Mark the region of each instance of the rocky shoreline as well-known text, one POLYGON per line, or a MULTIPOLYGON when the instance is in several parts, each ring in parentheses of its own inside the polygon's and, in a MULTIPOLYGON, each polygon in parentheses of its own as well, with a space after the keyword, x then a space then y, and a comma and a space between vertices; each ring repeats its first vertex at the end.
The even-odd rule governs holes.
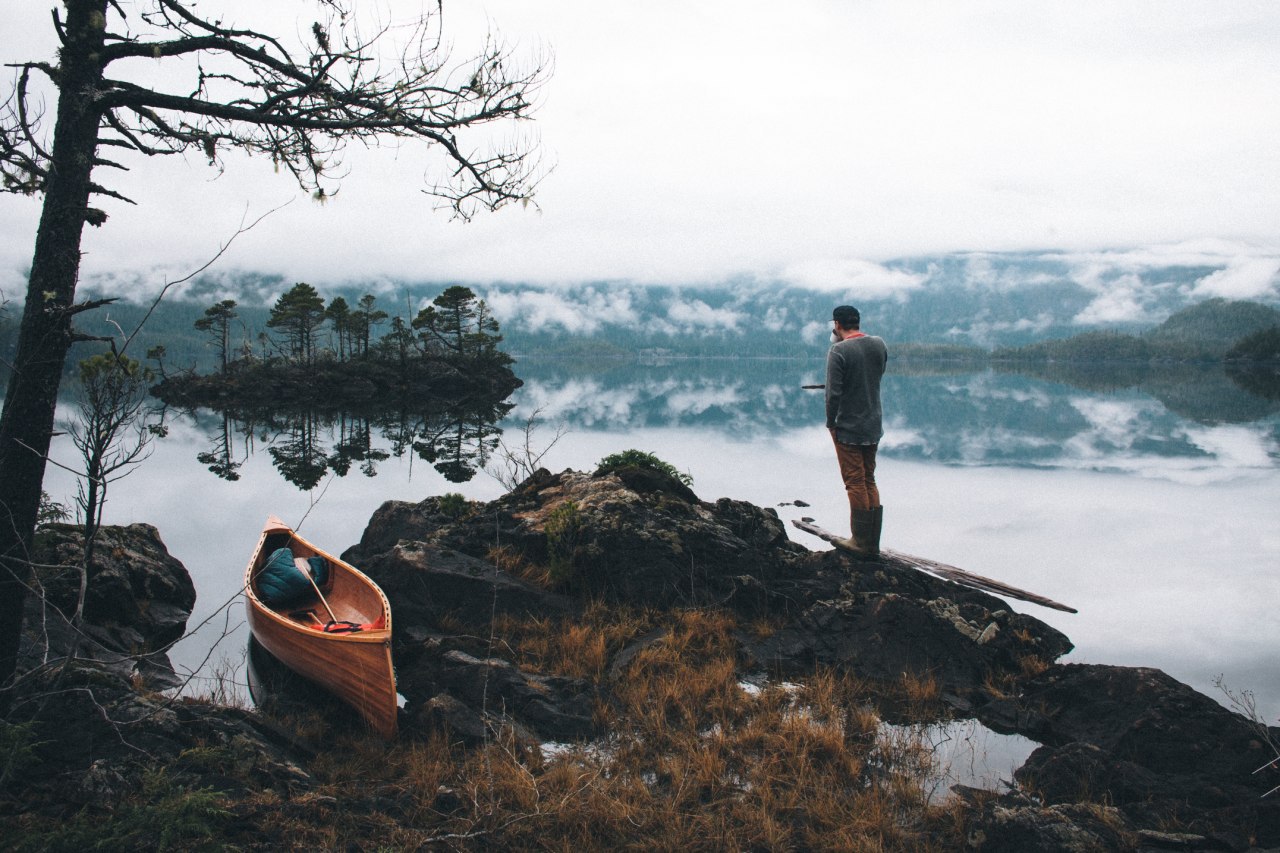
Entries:
MULTIPOLYGON (((728 498, 709 503, 663 472, 637 467, 601 474, 541 471, 509 494, 483 505, 437 496, 418 503, 386 502, 370 520, 361 540, 342 555, 380 583, 394 608, 393 656, 403 703, 401 741, 481 745, 502 731, 526 745, 606 739, 598 708, 615 700, 632 663, 666 641, 671 628, 659 628, 619 641, 596 676, 572 676, 536 666, 494 640, 496 621, 574 620, 586 607, 721 612, 732 621, 738 678, 802 679, 819 670, 851 675, 883 687, 885 719, 975 719, 997 732, 1020 734, 1040 744, 1002 792, 956 789, 965 842, 971 849, 1001 851, 1112 849, 1247 850, 1280 847, 1280 796, 1262 796, 1280 783, 1280 769, 1260 769, 1275 757, 1280 730, 1260 726, 1154 669, 1057 663, 1072 648, 1067 636, 1000 599, 921 573, 889 556, 874 563, 833 551, 813 552, 789 540, 775 511, 728 498), (930 703, 895 702, 907 681, 931 685, 930 703)), ((195 597, 184 568, 167 554, 154 527, 104 529, 108 541, 91 573, 86 631, 73 666, 58 666, 76 635, 33 596, 25 626, 23 677, 11 695, 9 725, 30 725, 57 737, 38 738, 20 774, 6 774, 0 811, 6 825, 32 830, 31 814, 106 813, 141 789, 149 767, 164 766, 172 784, 227 795, 256 843, 270 843, 271 812, 314 796, 317 786, 311 767, 325 748, 255 712, 165 696, 172 683, 160 650, 180 634, 195 597), (273 791, 276 805, 263 806, 254 791, 273 791), (215 762, 194 759, 212 749, 221 757, 215 762)), ((41 535, 40 565, 75 565, 78 542, 74 530, 52 526, 41 535)), ((372 784, 362 801, 344 807, 393 815, 388 792, 372 784)), ((64 609, 68 578, 46 568, 47 601, 64 609)), ((434 807, 448 814, 450 791, 440 790, 434 807)))

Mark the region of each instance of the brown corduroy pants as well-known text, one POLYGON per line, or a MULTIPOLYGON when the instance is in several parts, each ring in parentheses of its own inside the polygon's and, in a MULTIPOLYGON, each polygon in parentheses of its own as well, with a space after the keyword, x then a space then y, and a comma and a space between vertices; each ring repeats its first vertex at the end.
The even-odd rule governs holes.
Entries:
POLYGON ((869 510, 880 506, 880 498, 875 479, 877 445, 856 445, 844 444, 834 439, 834 434, 833 439, 841 475, 849 500, 851 510, 869 510))

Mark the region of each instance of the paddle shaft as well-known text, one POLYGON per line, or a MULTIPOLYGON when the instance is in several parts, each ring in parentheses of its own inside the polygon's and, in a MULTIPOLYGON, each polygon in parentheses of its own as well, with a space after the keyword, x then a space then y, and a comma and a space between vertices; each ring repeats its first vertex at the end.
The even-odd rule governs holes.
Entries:
POLYGON ((319 597, 329 616, 331 621, 336 622, 337 620, 335 615, 314 580, 308 572, 307 575, 309 581, 319 597))
POLYGON ((316 593, 329 616, 331 622, 337 622, 336 616, 328 604, 323 594, 309 571, 304 569, 295 562, 295 568, 303 574, 311 585, 316 593))

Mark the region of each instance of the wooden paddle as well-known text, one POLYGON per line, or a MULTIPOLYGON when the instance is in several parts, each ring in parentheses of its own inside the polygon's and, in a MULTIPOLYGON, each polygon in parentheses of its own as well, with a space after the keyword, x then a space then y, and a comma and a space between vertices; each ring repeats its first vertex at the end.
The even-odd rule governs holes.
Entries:
POLYGON ((305 558, 295 557, 294 560, 295 567, 306 577, 316 593, 330 618, 331 622, 337 622, 336 616, 328 604, 323 594, 316 583, 309 569, 309 565, 305 558))

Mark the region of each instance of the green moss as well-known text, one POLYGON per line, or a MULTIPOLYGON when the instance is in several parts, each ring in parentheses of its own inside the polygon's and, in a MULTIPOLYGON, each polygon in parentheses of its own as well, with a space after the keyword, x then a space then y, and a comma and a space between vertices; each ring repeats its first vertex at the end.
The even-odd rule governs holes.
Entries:
POLYGON ((15 851, 75 851, 108 849, 123 850, 226 850, 226 844, 217 841, 234 816, 224 805, 224 798, 206 789, 185 790, 162 770, 148 772, 137 800, 126 802, 109 815, 88 808, 59 823, 48 832, 30 831, 13 840, 15 851))
POLYGON ((40 761, 37 751, 42 742, 36 740, 36 722, 13 724, 0 720, 0 788, 15 779, 21 778, 24 772, 40 761))

